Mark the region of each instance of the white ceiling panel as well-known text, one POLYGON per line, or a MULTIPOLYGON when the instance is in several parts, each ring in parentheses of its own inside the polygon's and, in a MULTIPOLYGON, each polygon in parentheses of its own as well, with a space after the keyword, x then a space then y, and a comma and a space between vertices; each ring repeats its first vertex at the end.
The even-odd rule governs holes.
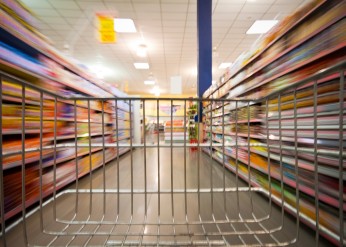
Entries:
MULTIPOLYGON (((233 1, 225 0, 216 0, 215 2, 219 4, 229 4, 231 1, 234 5, 235 4, 241 5, 247 2, 248 1, 250 0, 231 0, 233 1)), ((261 1, 263 0, 259 0, 261 1)))
POLYGON ((51 8, 52 6, 49 1, 45 1, 29 0, 21 0, 21 2, 25 4, 25 5, 31 9, 40 8, 51 8))
POLYGON ((109 9, 115 10, 113 9, 115 9, 119 11, 119 13, 126 12, 130 12, 134 11, 134 9, 132 5, 127 2, 118 2, 108 1, 104 1, 105 6, 109 9))
POLYGON ((237 13, 217 13, 219 14, 214 14, 213 13, 212 18, 213 23, 214 21, 225 22, 230 22, 236 19, 237 17, 237 13))
POLYGON ((77 6, 78 5, 80 9, 85 10, 91 10, 89 9, 100 11, 105 11, 109 8, 101 1, 97 1, 93 0, 95 1, 79 2, 77 2, 77 6))
MULTIPOLYGON (((61 9, 80 9, 78 5, 73 1, 67 0, 48 0, 51 4, 54 7, 58 9, 58 8, 61 9)), ((40 2, 42 2, 41 0, 40 2)))
POLYGON ((161 10, 160 5, 157 4, 147 3, 143 1, 141 2, 143 3, 138 3, 134 5, 134 9, 137 13, 142 12, 142 13, 151 12, 160 12, 161 10))
POLYGON ((258 4, 246 3, 242 9, 240 15, 246 14, 249 13, 257 13, 261 12, 264 13, 272 6, 269 4, 258 4))
POLYGON ((72 9, 74 10, 67 9, 63 9, 65 10, 59 10, 59 14, 64 17, 70 17, 74 18, 83 17, 85 16, 85 14, 82 10, 78 10, 72 9))
POLYGON ((163 27, 185 27, 185 22, 186 24, 185 20, 178 21, 174 20, 164 20, 162 23, 163 27))
POLYGON ((262 19, 262 18, 264 14, 263 14, 264 12, 257 11, 255 12, 250 12, 252 13, 243 11, 242 10, 241 14, 237 15, 237 18, 235 19, 242 21, 246 21, 253 20, 253 21, 258 19, 262 19))
POLYGON ((35 13, 40 19, 41 16, 56 17, 60 17, 60 13, 55 9, 51 8, 37 8, 37 12, 36 10, 35 13))
POLYGON ((142 12, 138 13, 138 12, 136 13, 138 21, 140 22, 142 20, 154 20, 161 21, 161 13, 159 12, 148 12, 144 13, 142 12))
POLYGON ((49 16, 49 17, 40 18, 43 19, 41 20, 48 24, 64 24, 68 25, 66 21, 61 17, 56 16, 52 17, 49 16))
POLYGON ((188 14, 186 13, 176 13, 166 12, 162 12, 162 19, 165 20, 186 20, 186 18, 188 14))
POLYGON ((288 13, 296 9, 298 6, 294 4, 290 4, 289 3, 285 4, 279 4, 271 6, 267 11, 268 12, 280 13, 283 12, 288 13))
POLYGON ((191 0, 188 6, 188 12, 191 13, 196 13, 197 11, 197 4, 195 4, 191 3, 191 0))
MULTIPOLYGON (((63 49, 64 44, 69 44, 73 56, 90 66, 98 62, 105 66, 112 68, 113 74, 105 79, 123 90, 127 83, 129 92, 148 93, 152 87, 145 86, 143 82, 151 72, 157 78, 161 89, 166 92, 170 92, 170 75, 181 75, 183 80, 183 93, 192 95, 196 95, 196 74, 198 50, 197 37, 197 0, 54 0, 21 0, 33 10, 42 21, 41 27, 43 34, 49 36, 58 49, 63 49), (103 45, 98 41, 97 26, 95 13, 105 11, 117 17, 133 19, 139 33, 129 34, 117 33, 117 44, 103 45), (147 46, 148 58, 141 58, 136 55, 135 47, 141 42, 145 42, 147 46), (150 65, 150 70, 136 70, 132 64, 139 61, 148 61, 150 65)), ((212 5, 213 46, 217 46, 216 55, 213 56, 213 79, 217 80, 224 71, 216 67, 222 62, 233 62, 244 51, 249 49, 260 35, 245 35, 246 31, 256 19, 270 19, 277 18, 282 19, 284 15, 297 8, 305 0, 213 0, 212 5)))
POLYGON ((187 1, 184 2, 186 3, 178 4, 161 4, 161 11, 164 12, 177 12, 184 13, 188 11, 188 6, 189 6, 187 1))
POLYGON ((215 9, 213 11, 214 15, 215 14, 219 12, 224 13, 238 13, 242 9, 244 5, 240 4, 231 4, 230 0, 227 4, 216 4, 215 9))

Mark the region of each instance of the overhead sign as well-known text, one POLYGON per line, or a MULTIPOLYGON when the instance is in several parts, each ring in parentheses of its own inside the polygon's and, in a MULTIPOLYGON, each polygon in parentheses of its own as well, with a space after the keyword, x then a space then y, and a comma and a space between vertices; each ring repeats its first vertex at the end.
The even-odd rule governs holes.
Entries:
POLYGON ((116 33, 114 30, 114 17, 107 15, 97 14, 98 22, 99 23, 98 27, 99 39, 101 43, 116 43, 116 33))

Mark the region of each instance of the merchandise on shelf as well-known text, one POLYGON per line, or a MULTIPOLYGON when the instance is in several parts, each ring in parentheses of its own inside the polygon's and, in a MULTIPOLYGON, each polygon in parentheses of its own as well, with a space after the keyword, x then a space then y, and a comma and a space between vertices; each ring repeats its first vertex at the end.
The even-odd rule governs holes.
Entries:
POLYGON ((345 62, 346 55, 345 14, 346 1, 313 1, 285 19, 270 33, 254 45, 252 50, 241 55, 230 70, 225 73, 217 87, 212 86, 204 93, 204 97, 212 99, 222 98, 248 100, 244 102, 217 102, 204 106, 204 131, 209 148, 203 149, 230 170, 237 173, 239 177, 256 187, 260 187, 270 192, 273 200, 278 204, 284 198, 284 208, 292 214, 296 214, 296 207, 300 213, 301 220, 314 229, 314 221, 319 220, 320 233, 334 243, 340 244, 339 236, 345 236, 345 232, 340 234, 340 225, 343 221, 339 216, 340 210, 346 211, 345 187, 340 188, 340 179, 346 181, 346 172, 339 165, 346 167, 346 161, 340 152, 345 152, 346 141, 345 120, 346 94, 339 93, 346 90, 345 85, 340 82, 345 79, 345 62), (293 88, 296 83, 334 66, 339 66, 339 70, 309 81, 293 88), (316 211, 320 216, 316 220, 316 211), (299 208, 297 203, 299 198, 299 208))
POLYGON ((29 10, 25 9, 19 2, 12 0, 5 0, 0 2, 0 33, 1 37, 0 48, 0 67, 2 94, 1 106, 2 112, 2 162, 4 173, 5 220, 10 218, 20 213, 22 209, 22 170, 25 167, 25 205, 28 207, 38 202, 41 186, 43 197, 51 196, 54 189, 58 190, 73 182, 78 178, 87 174, 101 165, 128 151, 129 147, 120 147, 118 151, 115 147, 103 147, 102 143, 111 144, 118 142, 128 144, 130 136, 130 105, 124 101, 117 101, 117 109, 114 101, 82 99, 86 96, 99 98, 106 97, 126 97, 127 95, 97 79, 73 60, 65 56, 47 43, 47 39, 36 30, 35 24, 29 10), (122 126, 123 130, 116 129, 115 118, 118 118, 118 127, 122 126), (40 171, 41 167, 43 176, 40 184, 40 171), (56 184, 53 183, 54 173, 56 174, 56 184), (81 146, 75 148, 75 141, 81 146), (78 100, 70 99, 78 96, 78 100), (113 137, 117 131, 119 136, 113 137))

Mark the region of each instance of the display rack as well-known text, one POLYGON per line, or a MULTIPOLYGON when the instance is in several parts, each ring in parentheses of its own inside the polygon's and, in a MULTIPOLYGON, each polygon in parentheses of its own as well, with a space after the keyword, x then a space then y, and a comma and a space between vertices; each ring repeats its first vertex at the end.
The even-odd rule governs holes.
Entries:
POLYGON ((125 101, 108 102, 102 103, 96 100, 82 101, 61 100, 50 96, 49 92, 54 92, 65 97, 72 96, 123 97, 127 95, 97 79, 78 65, 51 46, 48 41, 35 27, 35 23, 30 12, 15 1, 8 0, 0 4, 0 17, 2 21, 0 25, 0 67, 2 122, 2 145, 1 149, 4 180, 5 220, 9 219, 22 211, 22 170, 25 166, 26 208, 38 202, 39 198, 39 173, 42 168, 42 194, 46 196, 76 180, 76 178, 86 175, 103 163, 103 158, 107 162, 128 151, 129 147, 118 150, 114 147, 102 148, 72 148, 47 149, 40 152, 40 147, 71 145, 75 143, 101 143, 128 142, 131 137, 130 128, 131 106, 125 101), (32 87, 23 86, 22 80, 31 83, 32 87), (35 88, 43 89, 48 93, 39 93, 35 88), (22 149, 25 153, 26 158, 22 159, 22 149), (53 188, 53 177, 57 186, 53 188), (76 176, 76 165, 79 169, 76 176))
POLYGON ((239 173, 239 177, 255 186, 267 189, 274 202, 279 198, 285 198, 284 208, 290 213, 297 214, 292 208, 298 207, 301 220, 337 245, 345 242, 345 228, 343 219, 339 219, 337 215, 345 215, 346 207, 345 187, 339 188, 346 180, 345 170, 339 168, 346 165, 345 158, 333 154, 338 153, 346 145, 345 116, 345 87, 340 89, 346 73, 334 72, 307 82, 294 90, 290 89, 286 93, 271 97, 275 93, 326 69, 343 63, 346 57, 346 38, 345 1, 313 1, 308 5, 304 6, 285 19, 272 31, 254 46, 252 50, 238 58, 234 66, 221 77, 219 82, 204 93, 204 98, 215 99, 245 99, 254 101, 245 105, 241 102, 213 101, 209 104, 204 105, 204 137, 209 143, 232 144, 231 147, 207 147, 203 150, 231 171, 239 173), (316 155, 306 151, 297 152, 298 147, 302 150, 315 150, 316 155), (268 96, 268 101, 257 101, 268 96), (340 94, 344 102, 340 105, 340 94), (300 198, 298 206, 296 198, 300 198), (298 178, 295 172, 296 167, 298 178))
POLYGON ((166 121, 164 125, 165 127, 165 134, 164 132, 165 137, 165 141, 166 143, 175 142, 183 142, 188 141, 188 134, 186 130, 186 126, 184 126, 184 120, 173 120, 171 121, 166 121))

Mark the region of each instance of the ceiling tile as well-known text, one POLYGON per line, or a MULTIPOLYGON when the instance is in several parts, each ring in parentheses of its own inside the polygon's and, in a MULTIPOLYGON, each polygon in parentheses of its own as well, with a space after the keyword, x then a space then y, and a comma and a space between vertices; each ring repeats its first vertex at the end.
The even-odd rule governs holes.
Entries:
POLYGON ((41 1, 25 0, 21 0, 22 3, 28 7, 33 9, 38 8, 52 8, 52 5, 47 1, 41 1))
POLYGON ((276 4, 278 5, 271 6, 268 10, 267 12, 286 13, 290 13, 290 12, 295 10, 298 6, 294 4, 276 4))
POLYGON ((185 21, 169 20, 164 20, 162 23, 164 27, 185 27, 185 23, 186 23, 185 21))
POLYGON ((184 27, 163 27, 164 34, 165 33, 180 33, 180 34, 184 32, 184 27))
MULTIPOLYGON (((67 0, 49 0, 49 1, 53 7, 61 9, 80 9, 78 5, 73 1, 67 0)), ((42 2, 41 0, 40 2, 42 2)))
POLYGON ((215 12, 212 16, 212 20, 213 22, 216 21, 229 22, 235 20, 237 16, 237 13, 219 13, 215 14, 215 12))
POLYGON ((161 4, 161 11, 166 12, 183 12, 183 13, 187 12, 188 8, 188 2, 186 1, 185 3, 181 4, 169 3, 171 4, 161 4))
POLYGON ((233 4, 227 3, 229 4, 217 4, 214 10, 213 9, 213 13, 224 12, 228 13, 232 13, 241 11, 241 10, 243 7, 243 5, 239 4, 233 4))
POLYGON ((109 10, 109 8, 105 5, 103 1, 98 1, 94 0, 92 1, 82 2, 78 1, 77 3, 80 9, 85 10, 93 10, 100 11, 100 12, 109 10))
POLYGON ((241 11, 240 16, 245 14, 245 15, 249 13, 260 13, 258 12, 265 13, 270 7, 270 5, 267 5, 259 4, 257 5, 245 5, 241 11))
POLYGON ((42 20, 42 21, 50 25, 55 24, 68 25, 66 21, 63 18, 59 17, 45 17, 40 19, 42 20))
POLYGON ((83 11, 82 10, 72 9, 65 9, 63 10, 59 10, 60 15, 66 17, 74 17, 72 18, 84 17, 85 15, 83 11))
POLYGON ((58 11, 52 8, 35 8, 33 11, 39 18, 42 17, 46 16, 53 17, 59 17, 60 15, 58 11))
POLYGON ((145 12, 147 13, 139 12, 141 13, 137 13, 137 17, 138 21, 145 20, 157 20, 161 21, 161 14, 160 12, 156 13, 158 12, 145 12))
POLYGON ((263 12, 243 12, 242 10, 241 14, 238 15, 236 19, 238 20, 245 21, 249 21, 253 20, 262 19, 263 15, 263 12))
POLYGON ((256 20, 252 20, 246 21, 237 20, 233 23, 232 28, 243 28, 247 29, 245 30, 246 32, 248 28, 249 29, 255 21, 256 20))
POLYGON ((140 12, 144 13, 149 12, 160 12, 160 5, 156 4, 146 3, 141 2, 143 3, 136 3, 134 4, 134 8, 137 13, 140 12))
POLYGON ((191 0, 188 6, 188 12, 191 13, 197 13, 197 4, 195 4, 191 3, 191 0))
POLYGON ((175 13, 163 12, 162 15, 162 19, 165 20, 183 20, 185 21, 186 19, 186 15, 187 17, 186 13, 175 13))

